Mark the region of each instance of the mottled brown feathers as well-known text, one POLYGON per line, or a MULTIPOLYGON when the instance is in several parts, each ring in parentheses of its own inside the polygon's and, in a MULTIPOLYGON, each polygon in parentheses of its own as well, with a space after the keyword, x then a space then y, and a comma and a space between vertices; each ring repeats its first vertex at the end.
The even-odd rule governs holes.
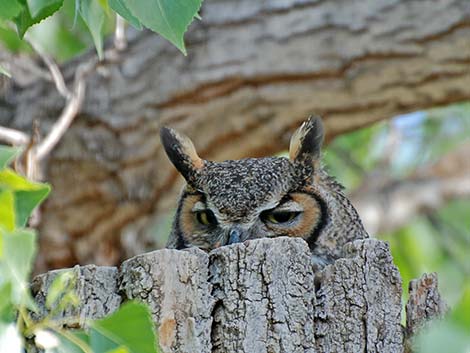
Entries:
POLYGON ((319 118, 310 118, 298 129, 292 138, 289 151, 290 159, 282 157, 252 158, 219 162, 207 161, 200 158, 189 138, 170 129, 162 128, 161 133, 162 142, 169 158, 188 183, 180 198, 171 235, 167 247, 179 249, 194 246, 208 251, 227 244, 263 237, 276 237, 280 236, 301 237, 307 241, 318 264, 323 264, 341 255, 342 245, 348 241, 367 237, 356 211, 342 192, 340 185, 331 178, 321 167, 321 148, 323 140, 323 126, 319 118))

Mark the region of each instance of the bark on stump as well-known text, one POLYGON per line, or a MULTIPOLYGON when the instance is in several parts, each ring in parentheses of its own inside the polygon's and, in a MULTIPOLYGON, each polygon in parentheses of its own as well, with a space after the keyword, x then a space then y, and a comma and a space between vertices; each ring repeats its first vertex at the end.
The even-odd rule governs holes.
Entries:
MULTIPOLYGON (((83 302, 78 312, 65 312, 64 316, 95 318, 97 314, 89 310, 93 306, 101 315, 103 307, 114 310, 120 301, 134 298, 148 303, 157 326, 162 352, 195 353, 243 352, 248 353, 277 352, 281 353, 348 352, 403 352, 405 346, 404 331, 401 325, 401 279, 386 243, 372 239, 354 241, 346 246, 347 256, 328 266, 319 273, 314 273, 309 248, 302 239, 277 238, 256 240, 217 249, 209 254, 197 249, 182 251, 165 249, 137 256, 124 262, 119 270, 101 267, 76 268, 79 278, 78 283, 101 283, 102 287, 109 289, 108 295, 89 296, 87 291, 78 292, 83 302), (88 305, 90 301, 103 301, 103 305, 88 305), (112 301, 113 305, 108 305, 109 298, 120 298, 112 301), (83 282, 82 277, 89 278, 83 282)), ((45 274, 35 280, 37 299, 40 305, 50 283, 50 274, 45 274)), ((423 296, 419 305, 443 307, 439 295, 423 296)), ((429 317, 414 309, 414 302, 409 302, 407 308, 413 316, 414 324, 429 317)), ((429 284, 430 291, 437 292, 437 282, 421 281, 429 284)))

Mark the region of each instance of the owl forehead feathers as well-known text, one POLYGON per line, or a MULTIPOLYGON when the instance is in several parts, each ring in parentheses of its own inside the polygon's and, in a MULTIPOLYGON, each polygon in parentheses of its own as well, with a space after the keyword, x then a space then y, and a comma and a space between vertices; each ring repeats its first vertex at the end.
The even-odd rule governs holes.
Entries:
POLYGON ((204 193, 208 198, 220 212, 232 218, 243 218, 249 216, 252 211, 263 205, 279 198, 291 189, 292 171, 292 165, 286 158, 273 157, 269 158, 256 158, 237 160, 232 160, 221 162, 207 162, 198 179, 204 193), (215 198, 210 196, 215 194, 215 198))
POLYGON ((202 191, 211 202, 223 213, 230 216, 242 218, 249 214, 253 209, 281 196, 290 190, 294 189, 296 184, 305 185, 305 181, 311 180, 315 169, 319 165, 320 151, 324 136, 322 123, 320 118, 310 117, 293 135, 290 142, 289 159, 280 157, 256 158, 218 162, 206 161, 199 157, 191 140, 186 136, 172 129, 164 127, 160 130, 161 141, 170 160, 185 179, 190 187, 202 191))

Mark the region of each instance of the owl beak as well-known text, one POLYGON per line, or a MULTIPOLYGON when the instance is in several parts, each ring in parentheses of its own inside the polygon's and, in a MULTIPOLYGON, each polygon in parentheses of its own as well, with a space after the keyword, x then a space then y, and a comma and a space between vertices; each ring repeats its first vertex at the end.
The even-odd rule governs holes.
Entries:
POLYGON ((242 233, 240 229, 238 228, 231 228, 229 232, 229 238, 227 246, 228 245, 238 243, 242 241, 242 233))

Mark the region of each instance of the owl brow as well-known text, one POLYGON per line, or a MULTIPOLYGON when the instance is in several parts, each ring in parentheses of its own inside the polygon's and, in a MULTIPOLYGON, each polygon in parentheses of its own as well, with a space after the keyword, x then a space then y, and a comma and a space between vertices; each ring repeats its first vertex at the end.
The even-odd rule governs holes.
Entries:
POLYGON ((208 209, 208 208, 205 202, 201 201, 199 201, 195 203, 192 208, 191 211, 194 212, 204 211, 208 209))
POLYGON ((302 212, 304 211, 303 207, 300 206, 299 203, 292 200, 279 204, 280 205, 276 206, 274 210, 284 211, 297 212, 302 212))
POLYGON ((277 200, 272 200, 256 208, 256 210, 259 214, 260 213, 267 211, 270 211, 275 209, 279 207, 292 199, 290 197, 289 195, 284 195, 281 199, 277 200))

